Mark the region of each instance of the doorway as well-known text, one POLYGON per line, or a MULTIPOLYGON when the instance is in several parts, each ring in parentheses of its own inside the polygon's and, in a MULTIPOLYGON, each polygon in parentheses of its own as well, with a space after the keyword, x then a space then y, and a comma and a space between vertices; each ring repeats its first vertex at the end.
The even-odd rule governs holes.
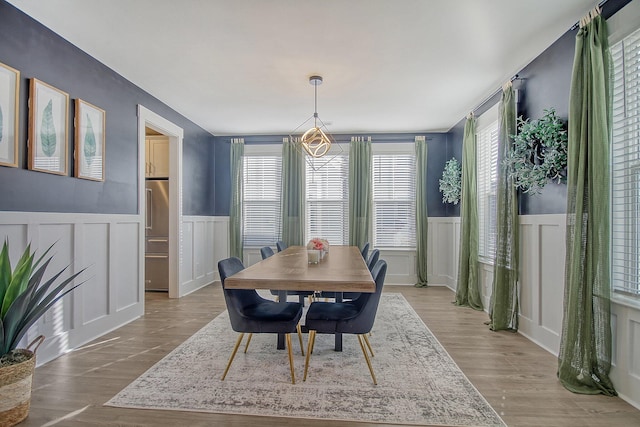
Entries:
MULTIPOLYGON (((148 165, 146 146, 147 133, 155 133, 168 137, 168 170, 169 192, 168 214, 169 218, 168 243, 168 298, 178 298, 182 296, 180 290, 180 264, 182 225, 182 155, 183 129, 139 104, 138 111, 139 194, 138 200, 139 212, 141 220, 140 224, 139 241, 140 265, 145 266, 145 227, 147 216, 147 197, 146 184, 148 165)), ((139 281, 139 298, 144 301, 145 283, 145 273, 144 268, 140 268, 139 281)))

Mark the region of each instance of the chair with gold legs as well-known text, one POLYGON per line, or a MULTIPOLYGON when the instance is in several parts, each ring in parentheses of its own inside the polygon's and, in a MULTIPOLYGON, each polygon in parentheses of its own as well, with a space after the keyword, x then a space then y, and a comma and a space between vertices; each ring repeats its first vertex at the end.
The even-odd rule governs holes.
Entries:
POLYGON ((306 381, 310 360, 314 347, 316 333, 334 334, 338 333, 347 334, 356 334, 371 375, 374 384, 377 384, 369 354, 373 357, 373 351, 367 336, 374 323, 387 269, 387 263, 383 260, 379 260, 373 268, 371 272, 376 284, 376 289, 374 293, 363 293, 357 299, 340 303, 328 302, 315 302, 311 304, 306 314, 305 323, 309 331, 309 335, 303 381, 306 381))
POLYGON ((225 289, 224 284, 226 278, 244 269, 242 262, 236 256, 219 261, 218 265, 222 286, 231 324, 233 330, 240 333, 221 379, 224 380, 230 368, 245 333, 250 333, 244 350, 247 350, 253 333, 281 333, 285 334, 291 374, 291 381, 295 385, 295 377, 290 333, 297 331, 302 349, 302 341, 299 324, 302 313, 302 305, 298 303, 279 303, 263 298, 254 290, 232 289, 225 289))

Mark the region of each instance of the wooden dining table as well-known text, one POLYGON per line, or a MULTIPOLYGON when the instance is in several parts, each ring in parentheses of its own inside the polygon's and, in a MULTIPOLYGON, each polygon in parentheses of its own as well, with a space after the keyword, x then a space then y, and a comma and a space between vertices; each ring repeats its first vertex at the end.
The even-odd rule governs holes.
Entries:
MULTIPOLYGON (((287 291, 325 291, 336 292, 336 302, 341 302, 343 292, 375 293, 375 283, 364 260, 358 247, 354 246, 340 246, 334 245, 317 264, 308 262, 307 248, 303 246, 292 246, 243 270, 225 279, 225 287, 229 289, 259 289, 278 290, 280 303, 286 303, 287 291)), ((335 334, 335 351, 342 351, 342 334, 335 334)), ((284 349, 284 334, 278 334, 278 349, 284 349)))

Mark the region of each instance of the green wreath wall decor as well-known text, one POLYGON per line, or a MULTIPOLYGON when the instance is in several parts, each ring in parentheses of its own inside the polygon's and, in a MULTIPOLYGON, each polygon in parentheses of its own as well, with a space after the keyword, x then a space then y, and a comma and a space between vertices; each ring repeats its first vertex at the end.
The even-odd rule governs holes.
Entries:
POLYGON ((442 203, 452 203, 456 204, 459 202, 461 195, 461 167, 456 158, 454 157, 445 163, 445 167, 443 171, 442 177, 439 181, 439 187, 440 191, 443 195, 442 203))
POLYGON ((567 153, 567 144, 568 138, 564 123, 556 115, 555 109, 544 110, 544 115, 540 119, 531 121, 528 119, 524 120, 521 115, 518 119, 518 133, 513 136, 513 147, 503 162, 515 186, 525 193, 538 194, 549 180, 559 182, 563 181, 566 177, 567 153))

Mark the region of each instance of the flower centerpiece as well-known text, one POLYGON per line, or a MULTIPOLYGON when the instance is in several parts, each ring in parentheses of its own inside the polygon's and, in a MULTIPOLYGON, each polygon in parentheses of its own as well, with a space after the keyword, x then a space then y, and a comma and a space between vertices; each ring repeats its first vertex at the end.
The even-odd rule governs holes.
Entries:
POLYGON ((318 238, 312 238, 307 244, 307 249, 316 250, 327 252, 329 251, 329 244, 327 240, 318 238))
POLYGON ((329 244, 327 240, 318 238, 312 238, 307 244, 307 249, 310 253, 309 255, 311 263, 316 263, 320 260, 324 258, 324 256, 328 253, 329 249, 329 244), (317 260, 315 259, 316 255, 313 254, 317 252, 317 260))

